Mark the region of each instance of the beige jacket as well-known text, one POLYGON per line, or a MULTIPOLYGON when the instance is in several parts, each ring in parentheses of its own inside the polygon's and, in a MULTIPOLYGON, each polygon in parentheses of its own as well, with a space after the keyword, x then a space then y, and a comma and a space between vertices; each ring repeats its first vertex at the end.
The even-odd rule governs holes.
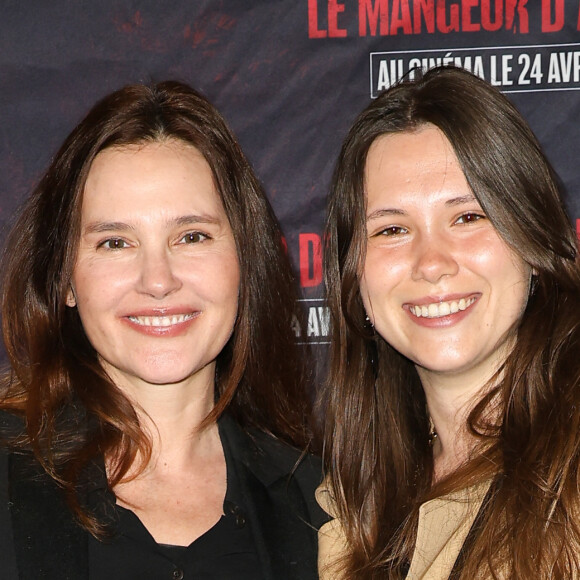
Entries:
MULTIPOLYGON (((452 495, 427 502, 421 506, 420 511, 416 546, 406 580, 447 580, 490 485, 488 481, 479 485, 452 495)), ((348 550, 342 527, 338 519, 333 519, 319 529, 319 574, 321 580, 340 580, 346 578, 341 573, 337 562, 348 550)), ((326 481, 317 489, 316 497, 319 504, 327 513, 336 518, 335 503, 326 481)))

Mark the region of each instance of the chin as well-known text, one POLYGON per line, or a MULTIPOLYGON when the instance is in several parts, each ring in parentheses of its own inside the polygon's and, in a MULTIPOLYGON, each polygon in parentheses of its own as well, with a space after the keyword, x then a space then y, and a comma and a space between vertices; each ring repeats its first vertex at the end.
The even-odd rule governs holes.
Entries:
POLYGON ((462 372, 464 370, 469 366, 465 360, 451 361, 447 358, 446 360, 428 360, 424 359, 415 361, 415 364, 425 370, 425 371, 440 374, 447 374, 451 375, 462 372))
POLYGON ((144 373, 139 377, 146 383, 157 385, 168 385, 181 383, 185 381, 195 373, 187 371, 179 372, 177 373, 175 367, 164 372, 160 371, 144 373))
POLYGON ((161 364, 149 365, 137 365, 128 373, 133 375, 145 383, 156 385, 164 385, 177 384, 186 380, 190 377, 195 374, 196 369, 192 369, 190 365, 183 365, 174 360, 170 362, 165 361, 161 364))

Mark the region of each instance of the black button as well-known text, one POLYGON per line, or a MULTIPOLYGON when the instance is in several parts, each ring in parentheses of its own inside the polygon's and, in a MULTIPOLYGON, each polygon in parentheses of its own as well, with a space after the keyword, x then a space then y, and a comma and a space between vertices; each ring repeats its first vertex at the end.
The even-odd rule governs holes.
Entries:
POLYGON ((179 569, 175 569, 173 572, 172 576, 173 580, 182 580, 184 576, 183 570, 179 569))
POLYGON ((228 500, 227 499, 224 503, 224 510, 227 514, 231 515, 235 515, 239 508, 232 502, 228 500))
POLYGON ((224 507, 226 515, 234 516, 235 527, 239 529, 244 527, 246 524, 246 517, 244 511, 239 507, 232 502, 225 500, 224 507))

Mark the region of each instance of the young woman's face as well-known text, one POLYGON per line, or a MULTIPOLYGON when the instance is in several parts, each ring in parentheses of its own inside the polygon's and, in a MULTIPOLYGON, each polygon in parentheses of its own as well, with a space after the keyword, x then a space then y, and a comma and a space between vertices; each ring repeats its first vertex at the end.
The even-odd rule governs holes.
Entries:
POLYGON ((452 148, 444 135, 435 126, 427 125, 413 132, 386 135, 377 139, 369 150, 365 173, 367 200, 367 251, 360 283, 362 296, 367 313, 379 334, 398 351, 414 362, 421 378, 455 375, 481 384, 489 378, 506 356, 527 301, 532 270, 504 242, 485 215, 470 189, 452 148))
POLYGON ((179 383, 199 376, 213 385, 215 360, 231 335, 237 313, 239 281, 239 265, 232 230, 213 181, 210 168, 200 152, 179 140, 103 150, 96 158, 89 172, 84 194, 81 219, 81 236, 67 304, 78 309, 83 326, 105 369, 119 386, 179 383))

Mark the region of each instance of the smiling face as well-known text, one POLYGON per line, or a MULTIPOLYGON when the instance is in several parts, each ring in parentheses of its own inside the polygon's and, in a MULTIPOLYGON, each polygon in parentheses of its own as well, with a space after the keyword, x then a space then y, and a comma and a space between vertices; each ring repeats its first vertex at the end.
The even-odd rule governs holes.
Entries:
POLYGON ((196 149, 178 140, 103 150, 94 160, 86 182, 81 213, 81 236, 67 304, 77 306, 85 332, 100 358, 102 365, 119 387, 133 389, 142 383, 157 384, 180 383, 200 379, 210 386, 213 382, 216 358, 230 337, 236 317, 239 282, 239 269, 235 241, 208 164, 196 149))
POLYGON ((365 172, 365 184, 367 195, 367 250, 360 285, 365 308, 378 333, 394 348, 414 362, 424 384, 435 378, 460 378, 461 383, 481 386, 493 373, 504 359, 527 302, 531 270, 504 242, 485 215, 469 187, 453 150, 445 136, 434 126, 426 125, 413 132, 390 134, 378 138, 369 150, 365 172))

